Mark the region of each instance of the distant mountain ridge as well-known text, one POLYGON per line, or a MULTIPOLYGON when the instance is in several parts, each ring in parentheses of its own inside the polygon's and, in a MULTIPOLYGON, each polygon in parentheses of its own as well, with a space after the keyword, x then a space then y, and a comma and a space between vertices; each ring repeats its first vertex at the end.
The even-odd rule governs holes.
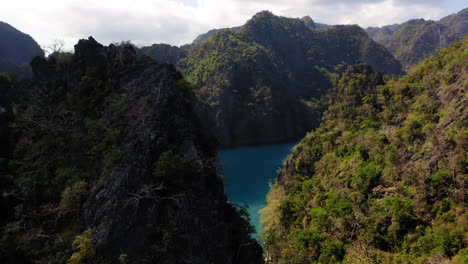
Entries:
MULTIPOLYGON (((199 110, 204 114, 207 127, 216 133, 223 147, 256 144, 265 144, 292 140, 302 136, 319 122, 321 109, 321 97, 326 95, 334 80, 334 75, 352 64, 366 62, 374 66, 377 70, 390 74, 402 74, 401 66, 385 48, 371 40, 363 29, 354 25, 343 25, 319 29, 312 19, 297 19, 276 16, 270 12, 264 11, 255 15, 241 28, 218 30, 199 44, 193 45, 187 49, 187 56, 178 61, 176 65, 185 75, 188 80, 198 87, 198 95, 205 104, 199 106, 199 110)), ((174 51, 164 53, 179 54, 178 48, 173 46, 174 51)), ((156 60, 164 55, 150 54, 156 60)), ((167 60, 160 62, 172 62, 167 60)))
POLYGON ((464 34, 468 33, 468 8, 457 13, 447 16, 438 21, 419 19, 413 19, 401 24, 397 24, 381 27, 369 27, 366 30, 370 37, 377 42, 383 45, 408 69, 412 67, 437 51, 447 47, 453 42, 462 40, 464 34))
MULTIPOLYGON (((212 29, 205 33, 201 34, 195 38, 192 44, 199 44, 210 37, 214 34, 222 30, 228 29, 229 28, 223 28, 219 29, 212 29)), ((240 30, 241 28, 241 26, 237 26, 239 27, 233 27, 229 29, 231 29, 236 30, 240 30)))
POLYGON ((323 28, 328 28, 332 26, 330 25, 325 24, 321 23, 318 23, 313 20, 312 19, 310 16, 306 16, 300 19, 309 27, 318 29, 323 28))
POLYGON ((439 20, 438 23, 442 24, 448 27, 454 31, 461 34, 467 34, 468 32, 468 8, 465 8, 459 12, 445 17, 439 20))
MULTIPOLYGON (((306 24, 306 26, 313 28, 328 28, 332 26, 330 25, 329 25, 321 23, 316 23, 316 22, 312 20, 310 16, 306 16, 300 19, 306 24)), ((222 28, 220 29, 213 29, 196 37, 192 44, 199 44, 217 32, 229 28, 222 28)), ((229 29, 239 30, 243 27, 241 26, 236 26, 238 27, 233 27, 229 29)))
POLYGON ((0 21, 0 72, 16 72, 20 77, 30 76, 31 72, 27 67, 32 57, 38 54, 42 53, 42 49, 32 37, 20 31, 8 24, 0 21))
POLYGON ((18 30, 12 26, 6 23, 0 21, 0 59, 8 60, 13 63, 19 65, 25 64, 29 63, 32 57, 42 52, 42 50, 35 40, 30 36, 18 30))

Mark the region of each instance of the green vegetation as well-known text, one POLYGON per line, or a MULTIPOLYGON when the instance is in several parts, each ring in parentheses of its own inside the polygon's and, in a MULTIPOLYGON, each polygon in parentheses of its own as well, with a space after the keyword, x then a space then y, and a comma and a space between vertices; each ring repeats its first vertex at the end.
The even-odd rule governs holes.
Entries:
POLYGON ((123 125, 120 120, 123 113, 128 109, 129 99, 126 94, 113 91, 109 88, 110 78, 105 83, 107 76, 90 67, 86 69, 86 74, 76 82, 69 82, 58 77, 71 71, 69 66, 76 59, 72 56, 63 53, 57 62, 55 72, 49 76, 47 81, 37 81, 29 86, 19 83, 11 83, 13 89, 25 89, 31 96, 27 98, 11 97, 17 104, 18 116, 10 120, 9 127, 22 138, 16 142, 8 137, 8 142, 14 146, 14 151, 8 155, 8 164, 2 168, 1 178, 4 183, 2 190, 7 194, 2 202, 9 208, 15 208, 5 219, 0 245, 1 249, 7 249, 7 244, 17 247, 1 253, 6 261, 18 254, 24 254, 25 259, 33 257, 40 261, 47 260, 51 263, 63 263, 70 256, 69 263, 83 263, 94 250, 87 236, 81 236, 84 226, 81 219, 82 207, 91 189, 111 170, 117 154, 117 149, 120 143, 120 132, 123 125), (106 110, 98 112, 93 111, 103 105, 106 110), (73 248, 79 250, 71 255, 73 248))
POLYGON ((468 72, 468 37, 462 42, 458 42, 417 66, 408 75, 384 84, 380 76, 364 65, 350 67, 342 76, 332 95, 332 102, 320 127, 310 133, 293 149, 270 192, 267 199, 268 204, 262 211, 263 237, 268 258, 275 263, 467 263, 468 214, 466 201, 468 132, 466 118, 466 95, 468 72))
POLYGON ((423 19, 416 19, 410 20, 400 25, 393 25, 380 28, 368 28, 367 32, 373 39, 384 46, 405 66, 406 70, 410 69, 420 62, 441 49, 449 46, 451 42, 460 41, 463 37, 463 33, 460 27, 467 27, 468 23, 461 16, 455 16, 452 18, 454 25, 448 19, 450 16, 438 22, 432 21, 427 21, 423 19))
POLYGON ((229 263, 248 256, 250 263, 261 263, 262 249, 250 236, 254 231, 249 222, 247 211, 227 202, 215 163, 215 149, 210 139, 200 127, 194 108, 196 104, 196 87, 184 80, 172 65, 159 64, 146 56, 138 55, 131 44, 103 46, 90 38, 75 45, 75 53, 55 53, 47 58, 35 57, 31 64, 34 74, 32 79, 18 81, 14 75, 0 74, 0 191, 0 208, 4 213, 0 217, 0 263, 160 263, 164 264, 183 263, 191 259, 198 259, 200 263, 218 262, 229 263))
POLYGON ((73 248, 77 251, 71 255, 68 261, 68 263, 72 264, 76 264, 87 263, 94 257, 95 253, 95 241, 92 237, 91 232, 88 230, 81 235, 79 235, 74 239, 73 244, 73 248))
POLYGON ((181 59, 186 57, 187 55, 187 51, 183 49, 173 46, 171 46, 167 44, 154 44, 154 45, 146 47, 141 48, 139 51, 141 53, 147 55, 151 57, 157 61, 163 63, 174 64, 174 65, 181 59))
POLYGON ((298 138, 317 125, 324 108, 324 100, 337 76, 350 65, 366 62, 385 74, 402 74, 401 66, 390 53, 367 36, 366 32, 357 26, 337 26, 321 29, 311 27, 309 21, 276 16, 266 10, 255 15, 243 26, 230 29, 215 30, 202 37, 203 41, 188 47, 175 48, 164 45, 156 45, 143 50, 158 61, 175 63, 172 54, 182 54, 175 65, 183 72, 188 81, 199 87, 195 92, 200 100, 199 108, 208 129, 214 132, 223 147, 247 144, 257 144, 284 141, 298 138))
POLYGON ((468 8, 466 8, 456 13, 445 17, 438 21, 439 23, 444 25, 448 27, 455 32, 462 34, 467 34, 468 32, 468 8))

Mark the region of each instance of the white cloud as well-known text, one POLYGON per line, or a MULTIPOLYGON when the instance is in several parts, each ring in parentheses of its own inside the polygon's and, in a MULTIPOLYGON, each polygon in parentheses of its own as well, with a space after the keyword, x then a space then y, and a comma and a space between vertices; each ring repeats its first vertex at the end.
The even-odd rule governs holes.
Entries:
POLYGON ((8 23, 29 34, 42 45, 50 44, 55 39, 63 39, 69 49, 81 38, 85 38, 91 35, 104 44, 124 40, 130 40, 137 44, 144 45, 163 42, 175 45, 190 43, 196 36, 213 28, 231 27, 244 24, 251 16, 262 10, 269 10, 278 15, 297 17, 309 15, 316 21, 331 24, 358 24, 364 27, 400 23, 412 18, 438 19, 447 14, 448 0, 357 0, 353 1, 343 0, 98 0, 83 0, 79 1, 69 0, 17 0, 3 3, 0 12, 0 20, 8 23))

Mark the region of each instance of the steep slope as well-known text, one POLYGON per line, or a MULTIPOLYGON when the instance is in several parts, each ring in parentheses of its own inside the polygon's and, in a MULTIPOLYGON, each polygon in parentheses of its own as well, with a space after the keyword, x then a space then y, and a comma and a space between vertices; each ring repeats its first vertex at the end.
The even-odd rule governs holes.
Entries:
POLYGON ((389 37, 397 30, 400 28, 400 24, 392 24, 394 25, 390 25, 381 27, 369 27, 365 30, 373 40, 379 43, 383 44, 387 42, 389 37))
POLYGON ((423 19, 416 19, 410 20, 400 25, 396 24, 382 27, 369 27, 366 30, 370 37, 377 42, 383 45, 404 65, 406 69, 410 69, 418 63, 439 50, 447 47, 453 42, 460 41, 465 33, 465 28, 468 27, 468 21, 466 17, 467 12, 464 10, 456 14, 444 18, 437 22, 431 20, 427 21, 423 19))
POLYGON ((409 75, 382 85, 382 77, 366 65, 352 66, 342 76, 332 96, 332 102, 320 127, 310 133, 293 149, 268 196, 268 206, 262 210, 262 222, 264 229, 265 249, 272 263, 464 263, 468 260, 468 215, 466 186, 467 182, 468 116, 467 106, 468 60, 468 37, 461 43, 454 43, 450 48, 443 50, 435 57, 422 63, 413 69, 409 75))
POLYGON ((223 181, 216 171, 214 150, 210 138, 204 135, 193 109, 195 103, 192 88, 171 65, 160 64, 145 56, 139 56, 130 45, 104 47, 91 38, 79 42, 75 47, 75 54, 59 54, 48 59, 37 57, 31 62, 35 78, 15 86, 6 84, 7 89, 20 92, 25 98, 12 97, 19 105, 13 122, 8 127, 12 129, 10 143, 14 143, 14 151, 0 162, 2 198, 0 204, 6 213, 1 216, 0 263, 229 263, 262 263, 261 247, 248 235, 253 231, 243 209, 227 203, 223 190, 223 181))
POLYGON ((205 120, 214 120, 207 126, 217 133, 223 147, 251 144, 263 144, 296 139, 315 126, 318 122, 321 110, 320 98, 327 93, 335 74, 350 65, 361 62, 369 63, 381 71, 392 74, 401 74, 401 65, 382 47, 371 40, 363 30, 357 26, 336 26, 325 29, 314 30, 307 26, 302 20, 279 17, 265 11, 254 16, 239 30, 226 29, 216 33, 201 43, 192 47, 186 59, 179 61, 178 66, 189 81, 200 87, 199 96, 206 106, 199 107, 205 114, 205 120))
POLYGON ((452 30, 453 31, 464 35, 468 33, 468 8, 466 8, 455 14, 450 15, 439 20, 438 23, 439 23, 446 26, 452 30))
MULTIPOLYGON (((192 44, 199 44, 201 43, 216 33, 222 30, 224 30, 227 28, 223 28, 221 29, 214 29, 210 30, 207 32, 198 36, 193 40, 192 44)), ((242 27, 239 26, 238 27, 234 27, 230 29, 236 30, 238 30, 242 27)))
POLYGON ((21 32, 10 25, 4 22, 0 22, 0 61, 5 60, 17 65, 28 64, 33 56, 40 54, 42 50, 35 40, 27 34, 21 32))
POLYGON ((433 21, 426 21, 422 19, 411 20, 401 25, 399 29, 394 32, 384 45, 402 64, 409 68, 410 68, 440 49, 448 47, 450 43, 461 40, 463 36, 452 31, 447 27, 439 24, 433 21))
POLYGON ((312 20, 313 19, 309 16, 306 16, 300 19, 305 23, 305 25, 308 27, 316 29, 320 29, 332 27, 333 26, 321 23, 318 23, 312 20))
POLYGON ((178 61, 186 57, 188 52, 184 49, 166 44, 154 44, 147 47, 140 48, 139 52, 148 56, 154 59, 159 62, 164 63, 176 65, 178 61))

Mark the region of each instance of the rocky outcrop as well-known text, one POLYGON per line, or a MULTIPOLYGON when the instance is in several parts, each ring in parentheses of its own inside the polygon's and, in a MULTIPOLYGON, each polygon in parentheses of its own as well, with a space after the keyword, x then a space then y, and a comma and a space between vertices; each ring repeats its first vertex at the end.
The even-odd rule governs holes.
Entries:
POLYGON ((269 12, 261 12, 248 21, 240 30, 224 30, 216 33, 208 39, 190 50, 186 59, 179 61, 178 67, 192 83, 200 87, 199 92, 200 97, 205 104, 202 108, 206 120, 213 120, 207 125, 216 133, 223 147, 256 144, 265 144, 293 140, 298 138, 317 125, 320 119, 321 105, 321 97, 326 95, 334 80, 334 76, 347 66, 361 62, 368 62, 380 71, 390 74, 401 74, 401 66, 384 48, 372 41, 362 29, 357 26, 336 26, 325 29, 315 30, 305 24, 302 20, 275 16, 269 12))
POLYGON ((139 49, 138 51, 143 54, 149 56, 157 61, 162 63, 166 63, 176 65, 178 61, 186 57, 188 52, 187 50, 179 47, 173 46, 166 44, 153 44, 153 45, 139 49))
POLYGON ((462 40, 462 35, 455 33, 448 28, 433 21, 426 21, 422 19, 418 20, 411 20, 401 25, 399 29, 393 33, 389 39, 384 44, 391 53, 403 64, 407 67, 410 68, 426 58, 440 49, 448 47, 451 42, 462 40))
POLYGON ((10 168, 23 184, 11 186, 10 193, 19 193, 22 199, 12 206, 22 206, 6 225, 26 221, 26 229, 13 229, 2 235, 3 242, 12 237, 21 244, 25 232, 29 235, 29 239, 42 241, 42 248, 35 243, 18 245, 16 250, 2 252, 0 258, 5 264, 18 259, 14 256, 19 254, 49 262, 164 263, 262 263, 262 248, 250 236, 252 229, 242 210, 227 202, 223 189, 223 181, 217 171, 215 163, 215 150, 211 139, 202 128, 193 108, 196 103, 192 87, 172 65, 160 64, 145 56, 139 56, 131 45, 105 47, 90 38, 77 43, 74 54, 46 58, 38 57, 31 62, 35 77, 32 84, 26 85, 32 92, 31 98, 25 100, 16 118, 18 139, 13 157, 20 163, 37 158, 35 163, 10 168), (28 215, 27 221, 22 215, 28 215))
POLYGON ((300 19, 305 23, 305 25, 311 28, 318 29, 320 29, 332 27, 333 26, 321 23, 318 23, 312 20, 313 19, 309 16, 306 16, 300 19))
MULTIPOLYGON (((199 35, 193 40, 192 45, 195 44, 199 44, 201 43, 213 35, 217 32, 228 28, 223 28, 221 29, 212 29, 205 33, 199 35)), ((236 27, 234 27, 230 29, 238 30, 242 27, 240 26, 236 27)))
POLYGON ((243 26, 239 28, 213 31, 197 45, 192 45, 188 50, 187 57, 178 61, 176 66, 185 74, 186 78, 200 88, 196 91, 202 102, 197 106, 205 126, 216 133, 222 147, 230 147, 242 145, 265 144, 295 140, 303 135, 318 124, 322 107, 322 97, 327 94, 336 75, 348 66, 365 61, 378 70, 388 74, 402 74, 401 66, 384 48, 372 41, 362 29, 357 26, 335 26, 326 28, 321 24, 314 23, 310 17, 295 19, 276 16, 270 12, 265 11, 257 14, 243 26))
POLYGON ((439 50, 447 47, 453 42, 462 40, 463 36, 467 31, 468 26, 467 13, 467 8, 456 14, 453 14, 438 21, 419 19, 410 20, 402 24, 397 24, 386 26, 380 28, 376 27, 369 27, 366 30, 370 37, 377 42, 383 45, 404 65, 407 70, 439 50))
POLYGON ((462 10, 455 14, 450 15, 439 20, 438 23, 439 23, 446 26, 455 32, 463 35, 468 33, 468 8, 466 8, 462 10))
POLYGON ((394 25, 390 25, 381 27, 369 27, 365 30, 373 40, 381 44, 385 43, 388 39, 400 26, 400 24, 392 24, 394 25))
MULTIPOLYGON (((370 39, 364 30, 355 25, 329 26, 316 23, 309 17, 297 19, 276 16, 270 12, 264 11, 257 14, 242 27, 218 30, 213 30, 199 37, 197 41, 187 49, 186 57, 177 61, 176 66, 190 82, 199 87, 196 93, 201 100, 197 107, 205 127, 215 133, 222 147, 232 147, 242 145, 265 144, 295 140, 301 137, 309 130, 315 127, 319 122, 324 100, 337 75, 350 65, 366 62, 385 74, 402 75, 401 65, 387 50, 370 39)), ((163 62, 175 62, 165 56, 175 51, 149 55, 163 62)))

